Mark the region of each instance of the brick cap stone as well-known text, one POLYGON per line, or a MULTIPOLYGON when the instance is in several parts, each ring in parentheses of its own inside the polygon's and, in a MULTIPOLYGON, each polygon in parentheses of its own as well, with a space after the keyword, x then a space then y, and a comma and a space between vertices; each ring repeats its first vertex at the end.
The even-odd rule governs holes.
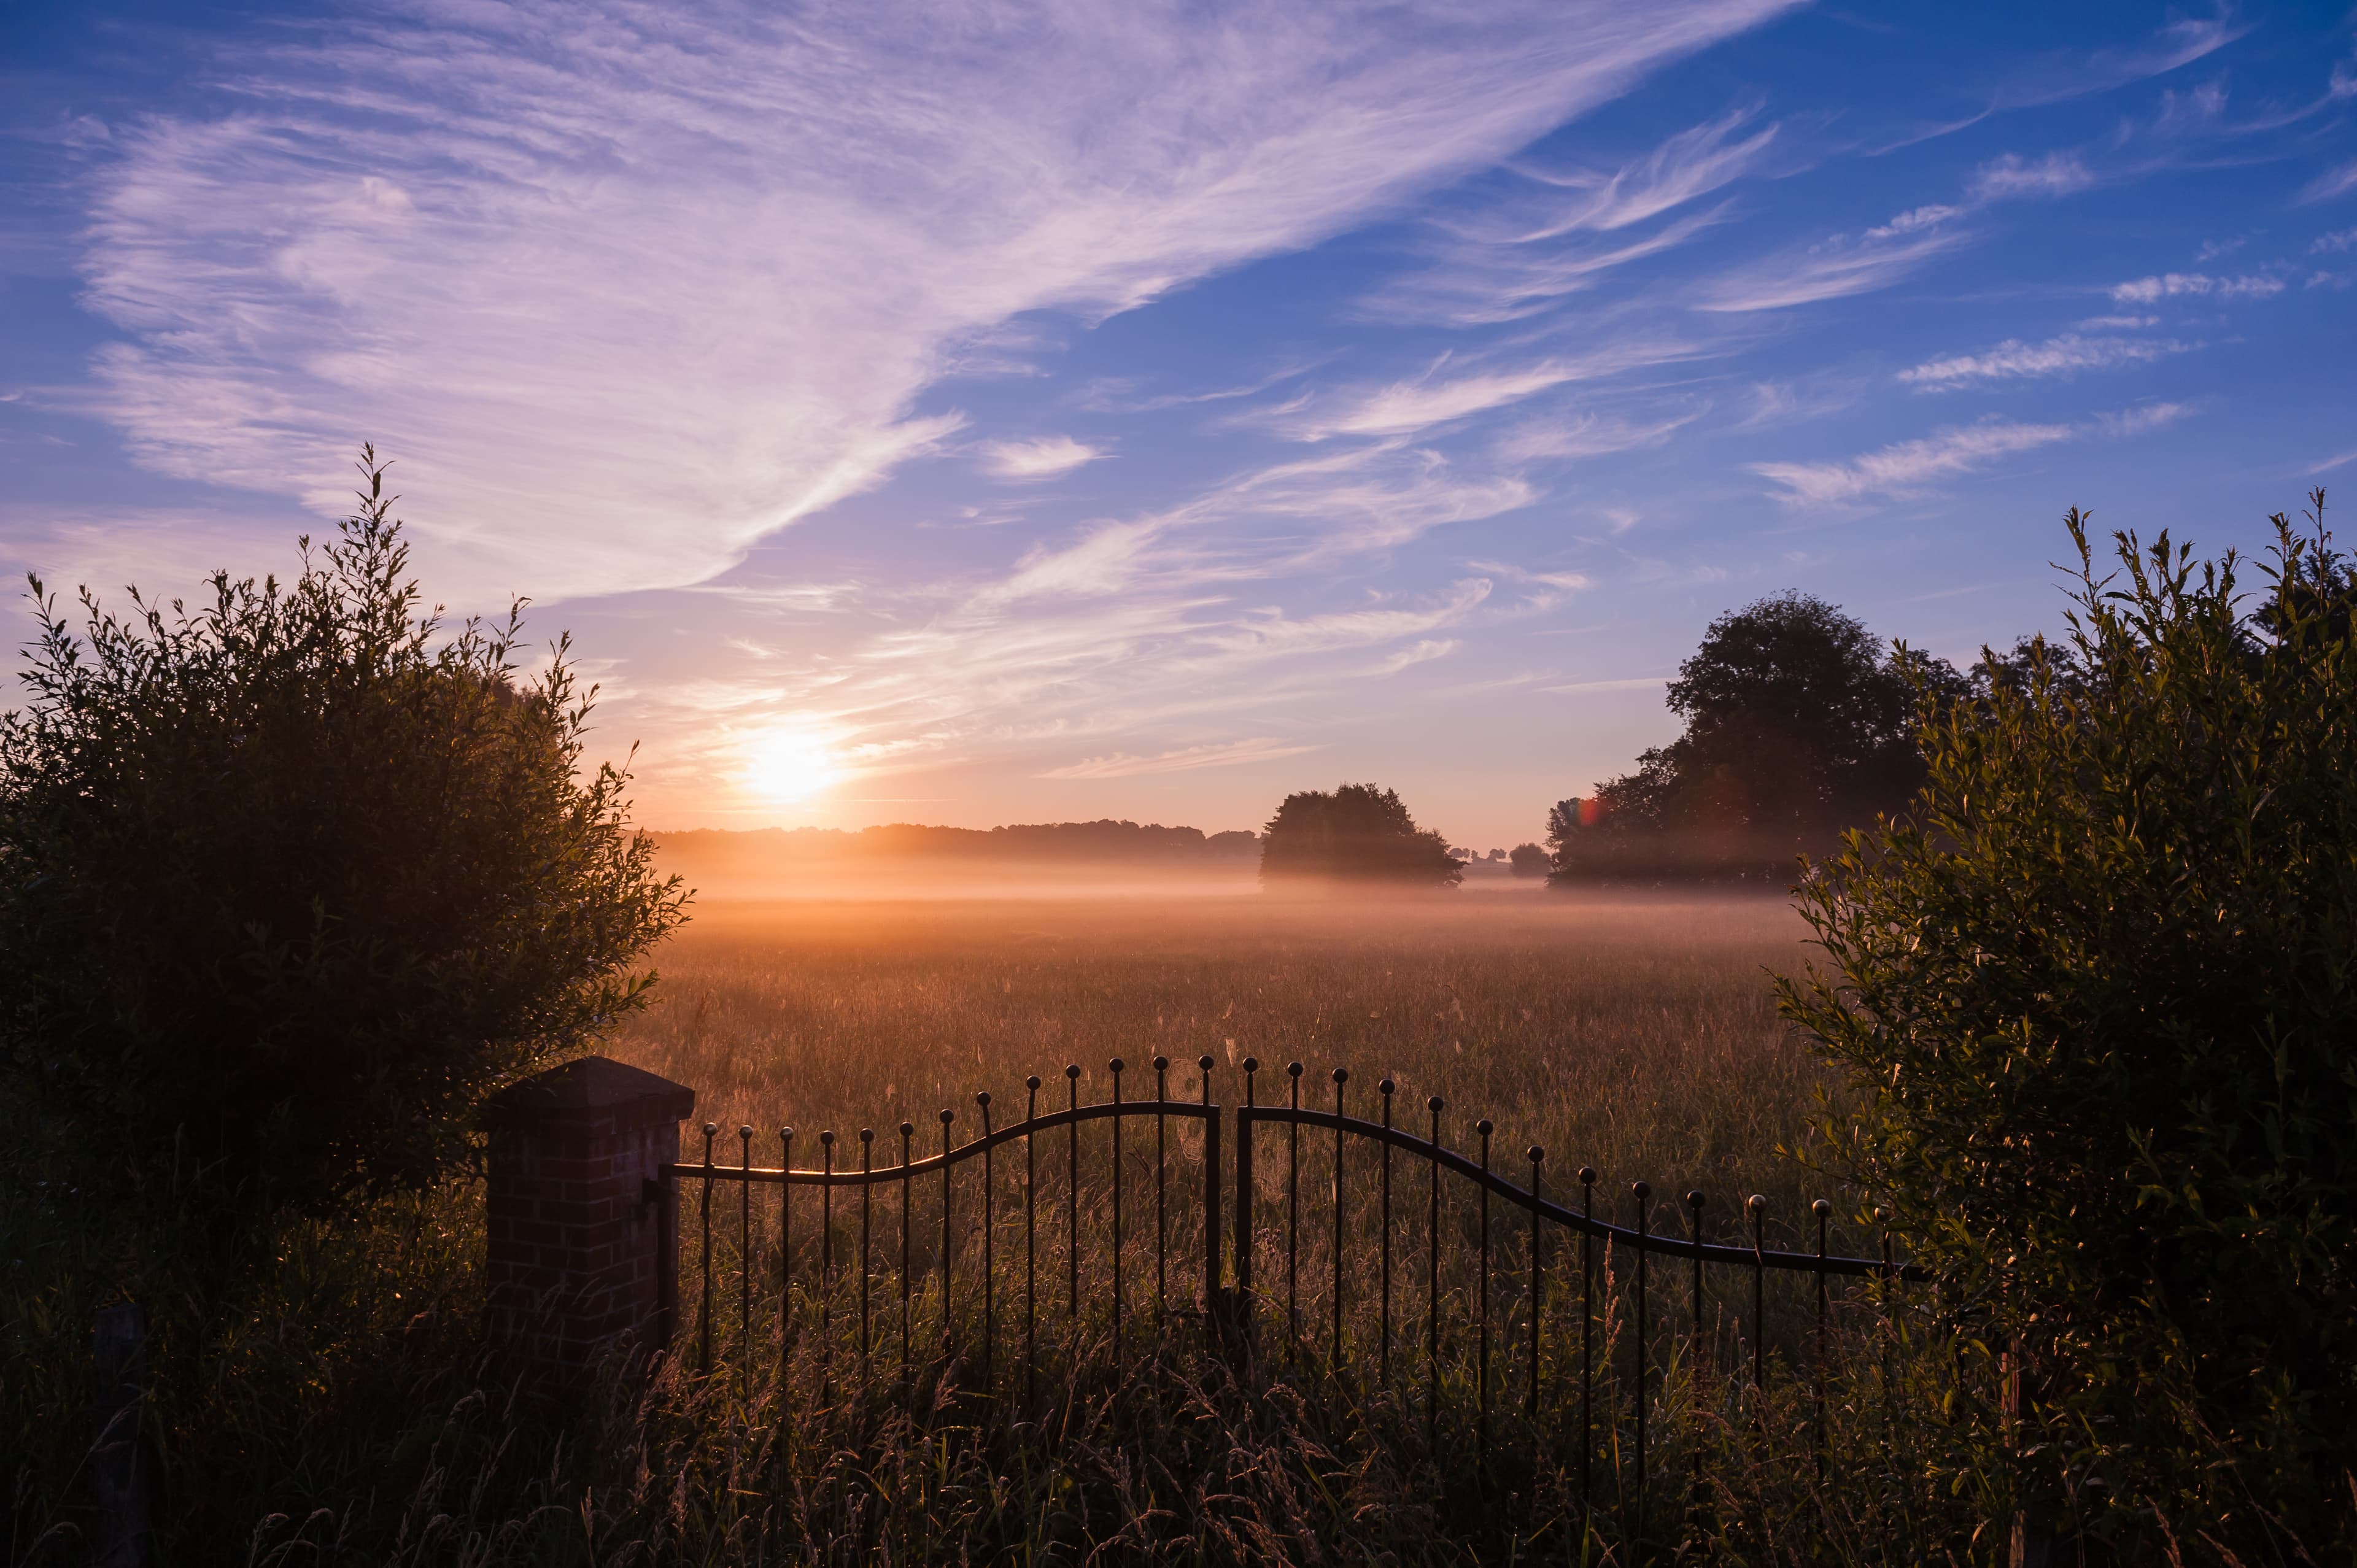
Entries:
POLYGON ((511 1086, 490 1101, 490 1119, 496 1124, 614 1117, 633 1122, 683 1121, 693 1114, 695 1100, 694 1089, 607 1057, 591 1055, 576 1058, 511 1086))

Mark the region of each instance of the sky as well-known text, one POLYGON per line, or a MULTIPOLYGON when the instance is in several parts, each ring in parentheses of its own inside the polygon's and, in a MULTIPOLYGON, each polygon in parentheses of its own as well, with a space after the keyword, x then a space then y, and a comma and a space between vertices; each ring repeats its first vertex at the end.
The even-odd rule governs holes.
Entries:
POLYGON ((16 0, 0 18, 0 566, 102 595, 191 593, 211 570, 281 574, 345 511, 361 441, 390 457, 422 587, 455 618, 526 598, 536 639, 566 630, 601 694, 593 748, 634 758, 639 820, 657 829, 1126 819, 1256 828, 1288 791, 1365 779, 1396 788, 1423 823, 1480 851, 1539 838, 1545 812, 1677 733, 1663 689, 1715 616, 1787 589, 1824 596, 1888 638, 1957 659, 2061 622, 2062 514, 2252 552, 2310 487, 2357 475, 2357 16, 2328 6, 1820 6, 1761 0, 1436 0, 1429 4, 622 4, 610 0, 393 0, 293 7, 16 0))

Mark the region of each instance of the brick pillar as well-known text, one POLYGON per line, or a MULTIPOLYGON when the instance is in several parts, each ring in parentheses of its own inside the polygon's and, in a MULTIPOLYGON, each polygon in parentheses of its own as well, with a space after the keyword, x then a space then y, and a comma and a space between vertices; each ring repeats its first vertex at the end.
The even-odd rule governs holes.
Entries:
POLYGON ((677 1157, 678 1123, 694 1112, 693 1090, 609 1058, 579 1058, 509 1089, 491 1106, 487 1201, 487 1280, 490 1334, 562 1378, 579 1372, 608 1347, 644 1344, 658 1336, 659 1280, 676 1266, 676 1244, 645 1195, 659 1165, 677 1157))

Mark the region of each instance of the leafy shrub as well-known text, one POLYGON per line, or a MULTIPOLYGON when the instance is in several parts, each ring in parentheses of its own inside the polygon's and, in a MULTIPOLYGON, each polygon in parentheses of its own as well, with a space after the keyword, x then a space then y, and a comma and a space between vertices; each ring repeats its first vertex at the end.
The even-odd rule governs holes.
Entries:
POLYGON ((631 961, 679 920, 684 894, 651 871, 650 844, 623 827, 625 775, 609 766, 578 776, 591 693, 578 693, 562 639, 540 675, 517 673, 521 604, 495 628, 469 621, 453 636, 420 607, 380 463, 364 450, 361 509, 289 585, 213 576, 210 601, 197 611, 135 597, 128 617, 104 612, 85 589, 80 634, 35 580, 38 631, 21 675, 30 705, 0 720, 0 942, 11 980, 0 1019, 0 1079, 23 1120, 62 1131, 59 1153, 77 1182, 110 1197, 186 1207, 193 1191, 217 1217, 329 1212, 371 1194, 427 1185, 460 1154, 470 1113, 484 1094, 579 1043, 647 999, 631 961))
POLYGON ((2349 1537, 2357 1434, 2357 655, 2345 610, 2357 585, 2322 530, 2319 491, 2312 541, 2279 516, 2267 604, 2246 620, 2235 556, 2197 563, 2190 547, 2115 534, 2119 571, 2101 577, 2079 512, 2066 519, 2081 556, 2066 656, 2033 644, 2017 682, 1991 682, 1976 702, 1946 703, 1926 690, 1922 730, 1928 781, 1910 817, 1855 836, 1801 897, 1831 968, 1778 983, 1782 1008, 1853 1075, 1862 1110, 1825 1128, 1855 1180, 1887 1197, 1959 1327, 2023 1356, 2033 1404, 2020 1461, 2033 1501, 2157 1560, 2167 1530, 2266 1556, 2349 1537))

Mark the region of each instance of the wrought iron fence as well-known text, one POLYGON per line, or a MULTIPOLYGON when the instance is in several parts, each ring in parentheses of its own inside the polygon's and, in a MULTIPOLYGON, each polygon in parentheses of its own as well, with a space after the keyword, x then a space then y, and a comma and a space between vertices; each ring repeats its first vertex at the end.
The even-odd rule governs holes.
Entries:
POLYGON ((1630 1224, 1598 1213, 1599 1173, 1582 1165, 1550 1197, 1545 1150, 1524 1147, 1527 1186, 1494 1167, 1494 1124, 1475 1121, 1470 1152, 1448 1145, 1444 1098, 1428 1096, 1421 1131, 1399 1122, 1394 1080, 1377 1082, 1375 1120, 1350 1113, 1348 1070, 1331 1070, 1331 1110, 1303 1103, 1303 1064, 1288 1063, 1283 1103, 1262 1103, 1259 1061, 1242 1061, 1242 1104, 1230 1111, 1212 1101, 1213 1058, 1199 1058, 1192 1098, 1172 1099, 1168 1058, 1154 1058, 1151 1098, 1125 1093, 1125 1061, 1112 1059, 1109 1099, 1082 1104, 1079 1065, 1064 1068, 1065 1104, 1041 1109, 1042 1079, 1031 1076, 1021 1118, 996 1122, 991 1094, 974 1095, 975 1130, 961 1143, 957 1112, 938 1112, 938 1149, 920 1154, 915 1124, 901 1121, 879 1166, 874 1129, 858 1130, 856 1166, 833 1130, 816 1134, 817 1165, 796 1167, 797 1131, 738 1127, 734 1152, 706 1122, 700 1158, 663 1164, 652 1192, 666 1256, 660 1333, 675 1341, 684 1282, 693 1290, 695 1366, 709 1373, 732 1305, 737 1358, 759 1355, 771 1319, 781 1359, 807 1339, 823 1357, 856 1353, 862 1372, 953 1368, 967 1396, 1039 1405, 1042 1368, 1077 1366, 1089 1337, 1115 1362, 1189 1344, 1247 1370, 1305 1365, 1420 1406, 1426 1443, 1437 1449, 1448 1412, 1470 1403, 1474 1454, 1487 1469, 1501 1419, 1531 1458, 1571 1445, 1583 1505, 1595 1487, 1600 1435, 1627 1449, 1641 1521, 1653 1410, 1674 1381, 1758 1398, 1777 1362, 1817 1376, 1842 1283, 1867 1281, 1873 1297, 1922 1272, 1893 1260, 1887 1230, 1877 1258, 1830 1251, 1831 1204, 1811 1205, 1812 1251, 1770 1246, 1768 1200, 1746 1198, 1736 1240, 1706 1239, 1706 1195, 1684 1194, 1682 1233, 1655 1229, 1652 1187, 1627 1183, 1630 1224), (697 1236, 693 1260, 679 1256, 681 1206, 693 1194, 697 1236), (877 1324, 878 1282, 898 1321, 877 1324), (1232 1174, 1223 1173, 1223 1130, 1232 1123, 1232 1174), (1002 1377, 1001 1355, 1019 1354, 1020 1378, 1002 1377), (755 1165, 757 1143, 777 1149, 776 1166, 755 1165), (1681 1269, 1684 1281, 1655 1282, 1656 1263, 1681 1269), (1155 1333, 1139 1338, 1129 1326, 1149 1316, 1155 1333))

